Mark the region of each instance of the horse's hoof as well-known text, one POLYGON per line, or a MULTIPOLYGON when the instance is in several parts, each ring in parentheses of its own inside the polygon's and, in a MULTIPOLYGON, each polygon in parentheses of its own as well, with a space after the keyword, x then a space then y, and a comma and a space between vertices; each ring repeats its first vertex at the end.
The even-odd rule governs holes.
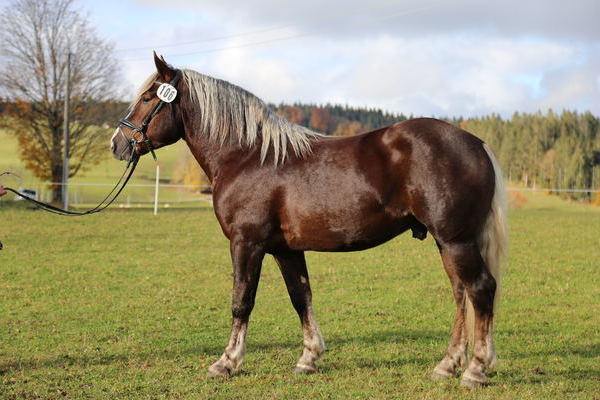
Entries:
POLYGON ((317 372, 317 368, 316 367, 306 366, 301 366, 297 365, 294 370, 294 373, 299 374, 312 374, 317 372))
POLYGON ((450 374, 440 373, 436 371, 434 371, 431 375, 431 379, 435 381, 440 381, 449 379, 454 377, 454 375, 450 374))
POLYGON ((460 383, 461 386, 467 388, 472 389, 479 388, 487 386, 487 382, 483 382, 475 381, 468 379, 462 379, 460 383))
POLYGON ((430 377, 435 381, 445 380, 456 377, 454 364, 449 365, 449 364, 445 358, 442 362, 435 367, 430 377))
POLYGON ((207 373, 207 377, 212 378, 217 378, 226 379, 230 378, 232 374, 230 369, 221 365, 213 364, 209 369, 207 373))
POLYGON ((485 386, 489 383, 489 379, 483 372, 477 373, 472 373, 467 370, 463 375, 461 382, 461 386, 469 388, 476 388, 485 386))

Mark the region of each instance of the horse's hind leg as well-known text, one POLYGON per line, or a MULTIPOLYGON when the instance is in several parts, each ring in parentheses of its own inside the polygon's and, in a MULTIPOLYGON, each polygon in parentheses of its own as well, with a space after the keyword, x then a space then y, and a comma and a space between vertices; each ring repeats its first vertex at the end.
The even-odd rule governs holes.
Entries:
POLYGON ((233 263, 234 281, 232 299, 232 328, 229 342, 221 358, 210 367, 208 373, 208 377, 229 377, 234 373, 238 371, 245 357, 247 324, 253 307, 261 269, 264 252, 261 247, 243 241, 235 240, 231 244, 231 251, 233 263))
POLYGON ((318 326, 312 307, 312 298, 308 274, 305 260, 303 252, 289 252, 274 254, 275 259, 279 266, 286 284, 292 303, 300 318, 303 329, 303 340, 304 346, 303 353, 296 366, 295 373, 312 373, 317 371, 316 361, 318 360, 325 350, 325 346, 323 338, 318 326))
POLYGON ((443 256, 442 248, 438 244, 445 269, 451 282, 457 309, 454 321, 450 342, 447 349, 446 354, 442 360, 435 368, 431 377, 436 380, 454 377, 457 369, 466 367, 467 359, 467 335, 465 327, 465 298, 466 294, 465 289, 456 272, 450 258, 443 256))
POLYGON ((473 356, 467 368, 463 374, 461 383, 466 386, 473 386, 487 383, 488 379, 485 373, 485 369, 491 369, 496 360, 492 337, 493 313, 493 307, 496 288, 496 281, 486 267, 475 240, 462 242, 440 243, 442 256, 446 269, 457 276, 464 287, 473 305, 475 321, 474 328, 473 356))

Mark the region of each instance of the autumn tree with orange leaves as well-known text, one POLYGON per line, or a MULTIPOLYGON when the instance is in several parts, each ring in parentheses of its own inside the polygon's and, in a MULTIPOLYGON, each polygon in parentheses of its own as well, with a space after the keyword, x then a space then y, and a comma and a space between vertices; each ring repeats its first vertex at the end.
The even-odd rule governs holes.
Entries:
MULTIPOLYGON (((66 86, 67 56, 72 53, 70 85, 71 89, 70 104, 71 123, 69 176, 73 176, 99 161, 107 151, 110 132, 91 126, 94 115, 94 104, 115 97, 115 86, 118 66, 112 56, 112 44, 99 38, 87 19, 75 9, 73 0, 14 0, 4 7, 0 14, 0 53, 4 70, 0 76, 0 88, 2 96, 7 98, 10 104, 8 115, 2 126, 18 139, 21 158, 28 169, 41 179, 53 182, 62 182, 63 126, 63 113, 66 86)), ((51 201, 62 202, 61 187, 55 184, 51 201)))

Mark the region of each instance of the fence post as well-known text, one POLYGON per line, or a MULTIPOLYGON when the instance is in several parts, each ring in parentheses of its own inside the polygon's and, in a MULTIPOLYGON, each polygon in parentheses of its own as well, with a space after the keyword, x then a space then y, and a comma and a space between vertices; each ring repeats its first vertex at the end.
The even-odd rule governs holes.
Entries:
POLYGON ((157 162, 156 167, 156 178, 155 187, 154 206, 154 213, 155 217, 157 215, 158 203, 159 180, 160 168, 159 170, 159 165, 157 162))

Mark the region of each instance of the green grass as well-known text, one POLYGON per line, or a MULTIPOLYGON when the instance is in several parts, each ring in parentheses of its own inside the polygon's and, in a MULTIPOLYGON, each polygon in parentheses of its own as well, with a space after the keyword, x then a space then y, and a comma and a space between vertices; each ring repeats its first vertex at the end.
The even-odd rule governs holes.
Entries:
POLYGON ((600 210, 532 193, 523 209, 511 212, 511 255, 497 327, 498 369, 489 387, 470 391, 459 387, 458 379, 434 383, 428 376, 444 353, 454 309, 449 286, 432 239, 421 242, 404 235, 376 249, 353 253, 308 253, 315 308, 328 348, 317 375, 297 376, 291 372, 301 352, 301 330, 273 259, 267 257, 249 330, 247 358, 241 374, 225 382, 204 377, 208 366, 219 357, 229 337, 231 274, 228 245, 210 208, 168 209, 154 218, 148 210, 115 210, 82 218, 62 218, 18 207, 0 206, 0 238, 6 247, 0 253, 0 399, 351 399, 355 398, 480 399, 600 399, 599 305, 600 301, 600 210))

